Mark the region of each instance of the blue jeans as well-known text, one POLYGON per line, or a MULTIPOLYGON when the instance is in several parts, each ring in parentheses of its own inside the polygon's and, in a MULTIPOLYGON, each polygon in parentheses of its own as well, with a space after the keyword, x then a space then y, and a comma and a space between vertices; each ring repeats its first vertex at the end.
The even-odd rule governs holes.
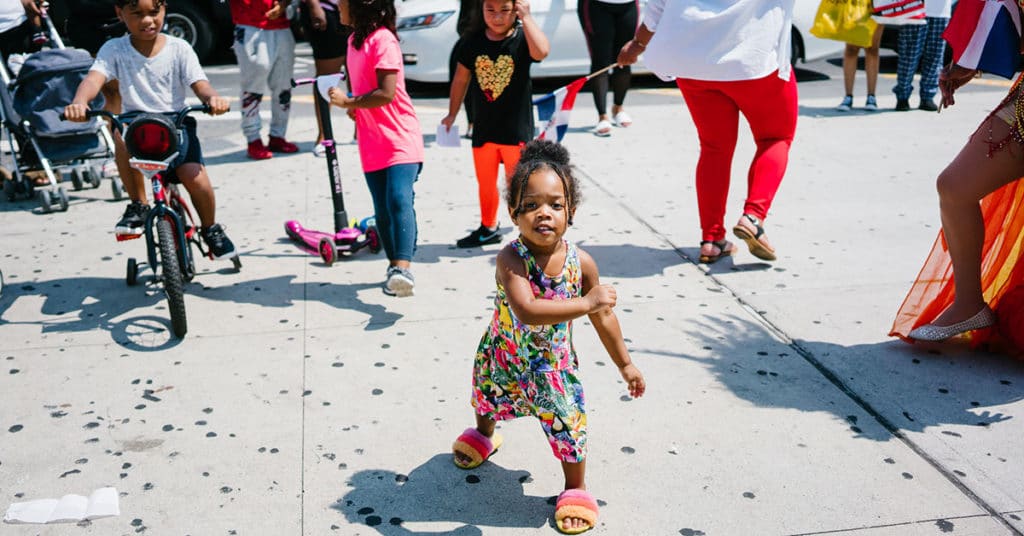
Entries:
POLYGON ((416 249, 417 227, 414 205, 414 185, 422 168, 422 163, 398 164, 380 170, 364 173, 373 200, 376 223, 385 252, 389 260, 398 260, 411 261, 416 249))

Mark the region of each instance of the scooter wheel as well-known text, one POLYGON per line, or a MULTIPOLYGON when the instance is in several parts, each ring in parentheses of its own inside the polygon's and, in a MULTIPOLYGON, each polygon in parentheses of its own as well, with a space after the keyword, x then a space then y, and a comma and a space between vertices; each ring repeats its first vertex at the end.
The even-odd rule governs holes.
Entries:
POLYGON ((382 246, 379 233, 377 227, 374 225, 370 225, 367 229, 365 233, 366 236, 367 246, 372 253, 379 253, 382 246))
POLYGON ((239 256, 236 256, 231 259, 235 270, 236 272, 240 272, 242 265, 242 263, 239 256))
POLYGON ((127 260, 126 279, 126 284, 129 286, 136 286, 138 279, 138 266, 136 258, 130 258, 127 260))
POLYGON ((318 250, 322 260, 327 266, 331 266, 337 258, 337 250, 332 239, 324 237, 319 241, 318 250))

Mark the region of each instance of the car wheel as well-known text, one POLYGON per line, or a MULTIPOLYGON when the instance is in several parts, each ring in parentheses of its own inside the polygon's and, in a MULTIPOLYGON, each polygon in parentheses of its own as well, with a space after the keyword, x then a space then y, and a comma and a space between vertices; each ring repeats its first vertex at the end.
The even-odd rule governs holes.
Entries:
POLYGON ((213 52, 214 38, 214 30, 209 21, 209 17, 199 9, 189 3, 180 1, 168 4, 165 20, 165 33, 182 39, 190 44, 202 62, 213 52))

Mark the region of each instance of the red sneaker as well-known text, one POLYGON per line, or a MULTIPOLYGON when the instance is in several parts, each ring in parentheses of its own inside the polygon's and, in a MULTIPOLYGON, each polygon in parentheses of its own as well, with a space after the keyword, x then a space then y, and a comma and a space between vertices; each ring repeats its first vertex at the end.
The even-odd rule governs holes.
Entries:
POLYGON ((271 136, 270 137, 266 148, 273 152, 288 153, 295 153, 299 151, 299 147, 295 144, 287 141, 283 138, 271 136))
POLYGON ((247 153, 249 158, 255 160, 262 160, 272 158, 273 155, 263 143, 261 139, 257 139, 248 143, 247 153))

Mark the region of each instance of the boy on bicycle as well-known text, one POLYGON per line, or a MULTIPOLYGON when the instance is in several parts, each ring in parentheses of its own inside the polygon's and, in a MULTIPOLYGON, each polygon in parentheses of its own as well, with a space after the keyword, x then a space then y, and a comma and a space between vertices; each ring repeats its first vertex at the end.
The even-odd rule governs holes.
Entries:
MULTIPOLYGON (((186 88, 190 88, 201 101, 210 106, 212 115, 224 114, 229 108, 229 102, 217 93, 208 80, 193 49, 184 40, 161 33, 166 10, 166 0, 114 0, 117 17, 127 25, 128 34, 108 41, 101 47, 88 74, 78 87, 73 102, 65 108, 65 116, 71 121, 85 121, 89 102, 94 99, 107 81, 118 80, 124 113, 141 112, 176 112, 185 106, 186 88)), ((167 171, 170 176, 176 176, 188 191, 200 219, 202 237, 215 259, 237 257, 235 247, 215 218, 215 195, 204 165, 194 119, 187 118, 183 126, 186 138, 182 152, 167 171)), ((140 235, 149 209, 143 175, 136 170, 131 170, 131 176, 121 178, 131 201, 115 228, 115 233, 122 235, 140 235)), ((120 169, 127 169, 128 153, 120 138, 116 144, 116 156, 120 169)))

